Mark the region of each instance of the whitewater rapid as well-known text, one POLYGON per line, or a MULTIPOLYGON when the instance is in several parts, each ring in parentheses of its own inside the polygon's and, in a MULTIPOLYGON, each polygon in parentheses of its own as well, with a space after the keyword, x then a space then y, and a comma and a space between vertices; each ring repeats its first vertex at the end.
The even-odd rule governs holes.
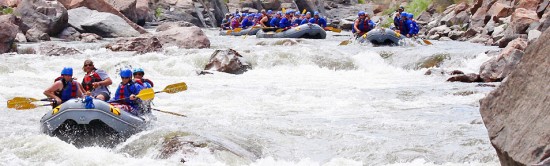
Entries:
MULTIPOLYGON (((243 37, 217 36, 218 31, 205 29, 212 44, 210 49, 181 49, 170 47, 161 52, 140 55, 132 52, 111 52, 102 47, 106 42, 91 44, 73 42, 56 44, 78 48, 84 53, 77 55, 56 56, 4 54, 0 56, 0 107, 2 111, 0 118, 0 165, 181 165, 182 159, 188 165, 498 165, 498 159, 489 139, 479 113, 479 100, 495 88, 479 86, 475 83, 457 83, 445 82, 448 76, 423 74, 428 69, 418 69, 418 64, 427 58, 444 55, 444 60, 439 68, 450 70, 459 69, 465 72, 478 72, 480 64, 489 58, 484 52, 498 48, 463 42, 436 42, 431 46, 387 47, 375 47, 355 43, 345 46, 337 46, 342 41, 350 38, 345 34, 329 33, 326 40, 311 40, 299 39, 295 45, 271 45, 282 39, 257 39, 253 36, 243 37), (114 148, 93 147, 77 148, 56 138, 41 134, 39 122, 42 115, 51 109, 44 107, 23 111, 7 109, 5 101, 17 96, 43 98, 42 91, 49 87, 64 65, 75 68, 75 76, 81 81, 83 73, 80 69, 85 59, 92 59, 97 67, 107 71, 117 86, 119 82, 118 69, 126 67, 142 67, 145 71, 145 77, 155 81, 155 90, 160 90, 167 85, 179 82, 186 82, 189 90, 176 94, 158 94, 154 101, 154 108, 175 112, 189 116, 184 118, 158 112, 154 112, 158 119, 148 130, 137 134, 114 148), (207 63, 215 49, 235 49, 252 65, 252 69, 241 75, 218 73, 203 75, 196 75, 207 63), (181 141, 199 142, 208 145, 195 147, 183 146, 170 155, 163 155, 163 142, 175 137, 181 141)), ((24 44, 25 47, 37 47, 37 44, 24 44)), ((113 85, 109 87, 113 91, 117 87, 113 85)))

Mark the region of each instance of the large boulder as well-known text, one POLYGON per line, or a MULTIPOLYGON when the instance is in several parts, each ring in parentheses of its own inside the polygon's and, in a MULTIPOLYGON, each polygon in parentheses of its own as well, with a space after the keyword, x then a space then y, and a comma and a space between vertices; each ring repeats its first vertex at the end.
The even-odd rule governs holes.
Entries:
POLYGON ((155 35, 161 42, 164 47, 171 46, 175 46, 188 49, 193 48, 210 48, 210 41, 204 33, 199 27, 194 26, 192 27, 176 27, 160 32, 155 35))
POLYGON ((90 9, 99 11, 100 12, 105 12, 113 14, 118 16, 121 18, 135 30, 143 34, 148 32, 147 31, 138 25, 136 24, 126 17, 120 12, 119 11, 104 0, 57 0, 61 3, 69 10, 81 7, 86 7, 90 9))
POLYGON ((20 4, 21 0, 0 0, 0 6, 15 7, 17 7, 18 4, 20 4))
POLYGON ((211 70, 233 74, 241 74, 245 72, 251 68, 251 66, 247 63, 245 61, 241 55, 239 53, 232 49, 227 49, 229 50, 216 50, 212 55, 207 65, 206 64, 205 70, 211 70))
POLYGON ((40 50, 40 54, 49 56, 53 56, 70 55, 80 54, 81 52, 74 48, 68 47, 64 47, 57 45, 56 44, 47 42, 48 43, 44 43, 40 44, 39 48, 40 50))
POLYGON ((539 19, 536 12, 532 10, 528 10, 523 8, 517 8, 512 15, 511 21, 511 25, 506 30, 510 32, 508 33, 519 34, 526 34, 527 29, 532 23, 540 21, 539 20, 539 19))
POLYGON ((145 22, 149 22, 152 21, 154 16, 153 15, 149 6, 149 0, 137 0, 136 3, 135 12, 136 20, 135 20, 137 24, 142 26, 145 25, 145 22))
POLYGON ((105 0, 130 20, 134 22, 137 22, 136 10, 136 6, 137 2, 136 0, 105 0))
POLYGON ((485 82, 490 82, 501 81, 513 71, 521 59, 524 53, 525 48, 527 47, 528 41, 522 38, 518 38, 510 42, 501 52, 498 56, 494 57, 487 61, 482 64, 480 68, 480 75, 481 79, 485 82))
POLYGON ((302 10, 306 9, 308 11, 318 11, 322 13, 324 13, 325 8, 324 7, 324 0, 295 0, 295 2, 298 7, 298 9, 302 10))
POLYGON ((491 17, 494 20, 492 21, 498 22, 500 18, 502 18, 510 16, 513 12, 514 11, 512 7, 506 4, 501 3, 497 2, 498 3, 493 4, 489 10, 488 9, 487 15, 491 17))
POLYGON ((138 36, 141 34, 135 30, 121 18, 118 16, 110 13, 100 12, 93 10, 91 10, 85 7, 81 7, 79 8, 69 10, 69 24, 73 27, 80 31, 88 32, 97 34, 103 37, 133 37, 138 36))
MULTIPOLYGON (((57 35, 68 26, 68 15, 67 10, 62 4, 57 1, 53 0, 22 0, 21 4, 16 8, 15 13, 20 16, 24 24, 26 24, 29 28, 33 28, 33 27, 37 30, 47 33, 51 36, 57 35)), ((21 27, 23 32, 26 32, 28 29, 21 27)))
POLYGON ((195 25, 189 22, 181 21, 177 21, 179 22, 167 22, 163 23, 156 28, 157 33, 158 32, 163 31, 176 27, 191 27, 195 25))
POLYGON ((66 41, 76 41, 80 40, 80 32, 78 32, 75 28, 71 27, 68 27, 62 31, 58 36, 60 38, 65 40, 66 41))
POLYGON ((279 10, 281 6, 281 4, 280 0, 262 0, 262 7, 267 10, 279 10))
POLYGON ((8 52, 15 51, 13 45, 15 43, 13 43, 19 30, 19 27, 11 22, 7 20, 7 15, 5 16, 0 16, 0 54, 8 52))
POLYGON ((500 164, 504 166, 527 165, 550 165, 550 129, 549 125, 550 113, 549 95, 550 89, 548 85, 550 81, 550 56, 547 55, 550 51, 550 47, 547 43, 550 39, 550 30, 547 29, 539 39, 527 48, 524 57, 517 67, 500 87, 488 94, 485 98, 480 101, 480 112, 485 125, 487 129, 490 140, 497 153, 500 160, 500 164))
POLYGON ((123 38, 116 41, 107 45, 106 48, 107 48, 113 51, 135 51, 141 54, 152 52, 162 51, 162 46, 158 38, 154 37, 137 37, 133 38, 123 38))
POLYGON ((544 1, 548 1, 546 0, 519 0, 519 2, 517 6, 515 7, 518 8, 524 8, 528 10, 531 10, 536 11, 539 6, 540 3, 544 1))

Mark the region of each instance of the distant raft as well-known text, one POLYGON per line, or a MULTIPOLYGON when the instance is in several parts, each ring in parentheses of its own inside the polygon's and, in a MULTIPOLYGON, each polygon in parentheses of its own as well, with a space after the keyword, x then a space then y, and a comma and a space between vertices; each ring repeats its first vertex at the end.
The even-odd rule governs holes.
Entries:
POLYGON ((318 25, 316 24, 302 24, 304 25, 297 26, 282 32, 278 32, 272 31, 267 32, 263 31, 263 30, 256 33, 256 37, 259 38, 297 38, 318 39, 325 39, 326 37, 326 33, 324 29, 318 25))
POLYGON ((219 34, 223 36, 234 36, 251 35, 256 35, 259 30, 260 32, 261 28, 259 27, 254 27, 252 28, 244 29, 238 32, 236 32, 229 30, 220 31, 220 33, 219 34), (229 34, 226 32, 231 31, 229 34))
POLYGON ((360 43, 364 43, 364 42, 368 41, 375 45, 398 45, 400 40, 405 38, 406 37, 388 28, 380 28, 378 29, 374 29, 370 31, 365 35, 359 37, 358 39, 360 43))

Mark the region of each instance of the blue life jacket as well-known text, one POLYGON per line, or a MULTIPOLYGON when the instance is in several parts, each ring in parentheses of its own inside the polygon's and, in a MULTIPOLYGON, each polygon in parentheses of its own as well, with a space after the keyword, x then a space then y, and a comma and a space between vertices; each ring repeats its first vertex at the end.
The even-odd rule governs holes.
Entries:
POLYGON ((291 23, 290 20, 285 17, 284 18, 283 17, 279 23, 280 28, 282 28, 291 27, 291 23))
POLYGON ((399 30, 400 26, 399 25, 401 24, 399 24, 401 20, 400 17, 394 17, 394 24, 395 28, 399 30))
POLYGON ((309 19, 306 18, 302 20, 300 24, 301 25, 309 23, 309 19))
POLYGON ((398 24, 399 26, 398 25, 400 32, 400 34, 405 35, 407 35, 410 29, 409 28, 409 24, 407 24, 408 19, 407 21, 407 19, 403 20, 400 20, 398 24))
POLYGON ((129 105, 134 108, 138 108, 139 106, 139 104, 135 101, 137 100, 130 100, 130 95, 137 95, 143 88, 144 87, 132 81, 129 82, 125 84, 120 84, 117 89, 114 97, 113 100, 121 100, 120 103, 123 104, 129 105))
POLYGON ((245 29, 251 26, 253 26, 254 22, 250 20, 247 18, 243 19, 243 20, 241 24, 241 28, 245 29))
POLYGON ((271 27, 279 27, 280 19, 276 17, 275 17, 271 19, 270 24, 271 27))
POLYGON ((320 26, 324 28, 327 25, 326 20, 320 17, 318 19, 312 18, 308 21, 311 23, 318 24, 320 26))
POLYGON ((419 28, 416 22, 417 21, 412 21, 412 34, 418 34, 419 30, 419 28))
POLYGON ((295 25, 301 25, 302 20, 298 18, 297 19, 296 18, 292 24, 295 25))
MULTIPOLYGON (((358 29, 362 32, 367 32, 373 29, 374 25, 374 23, 370 20, 367 21, 366 19, 361 19, 359 20, 358 29)), ((352 32, 355 33, 355 28, 352 28, 352 32)), ((352 26, 353 27, 355 27, 354 23, 352 26)))
MULTIPOLYGON (((62 100, 62 102, 68 101, 69 99, 76 98, 77 90, 78 86, 76 81, 74 81, 68 82, 64 80, 62 76, 55 78, 54 82, 57 81, 62 81, 63 88, 59 91, 55 92, 54 94, 62 100)), ((60 102, 59 104, 61 104, 60 102)))

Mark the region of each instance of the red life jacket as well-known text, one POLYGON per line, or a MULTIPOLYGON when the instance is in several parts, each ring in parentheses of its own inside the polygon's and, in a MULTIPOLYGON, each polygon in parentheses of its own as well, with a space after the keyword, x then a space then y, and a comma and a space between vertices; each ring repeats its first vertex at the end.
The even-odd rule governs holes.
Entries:
POLYGON ((102 81, 102 80, 99 75, 94 71, 93 71, 88 74, 87 73, 83 79, 82 84, 82 85, 85 91, 92 91, 94 89, 92 85, 92 83, 102 81))
POLYGON ((62 76, 60 76, 56 78, 54 82, 58 81, 62 81, 63 88, 61 90, 57 90, 57 91, 53 93, 63 101, 61 102, 64 102, 72 98, 76 98, 77 89, 78 87, 76 83, 76 81, 70 81, 71 84, 69 84, 69 82, 64 80, 62 76))

